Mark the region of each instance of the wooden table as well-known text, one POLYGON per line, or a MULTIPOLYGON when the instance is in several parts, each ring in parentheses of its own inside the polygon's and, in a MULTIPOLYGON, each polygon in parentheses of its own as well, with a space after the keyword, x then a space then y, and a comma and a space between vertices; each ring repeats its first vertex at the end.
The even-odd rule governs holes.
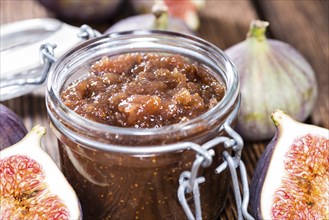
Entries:
MULTIPOLYGON (((319 96, 317 105, 307 122, 329 129, 329 67, 328 63, 329 57, 328 35, 329 19, 329 1, 323 0, 307 1, 309 0, 287 0, 283 1, 269 0, 265 1, 239 0, 208 0, 205 8, 200 15, 202 24, 198 32, 199 36, 213 43, 223 50, 245 39, 248 29, 250 21, 256 18, 269 21, 268 37, 274 38, 289 43, 302 53, 314 69, 316 74, 319 88, 319 96)), ((58 162, 56 140, 48 125, 44 97, 30 94, 2 102, 22 117, 27 128, 31 129, 33 125, 40 124, 47 127, 49 131, 44 140, 46 148, 53 158, 58 162)), ((1 24, 18 20, 42 17, 53 17, 53 14, 49 12, 35 1, 31 0, 1 0, 1 24)), ((249 178, 252 176, 257 162, 267 143, 267 142, 245 143, 245 146, 242 158, 246 165, 249 178)), ((231 192, 228 199, 227 205, 220 219, 236 219, 237 214, 233 195, 231 192)), ((99 28, 102 32, 104 27, 108 27, 119 17, 100 26, 91 24, 89 25, 95 28, 99 28)), ((131 14, 126 7, 122 9, 121 17, 125 17, 131 14)))

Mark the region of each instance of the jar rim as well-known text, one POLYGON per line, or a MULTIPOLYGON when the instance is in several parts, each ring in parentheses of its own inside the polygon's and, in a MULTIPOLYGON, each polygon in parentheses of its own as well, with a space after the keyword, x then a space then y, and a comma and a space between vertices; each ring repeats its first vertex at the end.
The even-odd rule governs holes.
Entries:
POLYGON ((225 53, 213 44, 196 36, 173 32, 160 30, 135 30, 133 31, 128 31, 112 33, 94 38, 80 44, 62 56, 55 64, 55 66, 50 73, 48 78, 46 99, 48 115, 52 120, 56 120, 52 115, 49 105, 56 103, 57 107, 56 112, 60 117, 66 120, 74 121, 74 126, 81 128, 92 128, 98 131, 105 132, 114 132, 118 134, 128 134, 136 136, 140 136, 151 135, 155 133, 171 133, 174 131, 179 131, 190 128, 194 124, 210 120, 214 114, 216 118, 220 118, 228 113, 239 97, 239 82, 238 73, 233 64, 225 53), (150 38, 167 38, 170 40, 197 44, 198 46, 202 45, 202 47, 211 53, 215 59, 222 61, 225 66, 225 82, 226 90, 223 97, 215 106, 204 113, 186 122, 178 123, 167 126, 143 129, 141 128, 130 128, 113 126, 104 124, 87 119, 79 115, 65 105, 61 99, 59 89, 55 86, 59 86, 54 83, 59 64, 74 54, 75 54, 87 47, 106 41, 119 41, 125 39, 129 39, 130 37, 143 39, 150 38))

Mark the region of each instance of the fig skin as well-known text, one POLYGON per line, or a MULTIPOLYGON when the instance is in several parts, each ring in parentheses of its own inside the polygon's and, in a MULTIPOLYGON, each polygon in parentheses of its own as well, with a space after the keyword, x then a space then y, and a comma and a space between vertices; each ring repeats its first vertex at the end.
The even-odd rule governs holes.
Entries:
MULTIPOLYGON (((250 184, 250 206, 252 215, 257 219, 274 219, 271 213, 274 206, 273 200, 278 192, 277 190, 285 186, 283 181, 283 179, 292 178, 289 175, 291 171, 287 172, 284 162, 292 145, 301 138, 303 138, 307 135, 309 135, 316 140, 316 138, 323 138, 328 149, 329 137, 329 130, 314 125, 310 125, 295 121, 289 116, 280 110, 277 110, 272 113, 272 119, 277 129, 275 135, 265 149, 258 162, 250 184)), ((314 156, 328 162, 328 154, 324 153, 325 154, 314 156)), ((315 200, 315 202, 321 205, 329 203, 329 199, 324 199, 324 201, 320 200, 315 200)), ((319 213, 323 215, 321 219, 326 219, 329 217, 327 212, 319 213)), ((305 214, 308 210, 298 210, 298 212, 305 214)), ((323 184, 328 184, 328 177, 322 177, 326 180, 323 184)), ((327 192, 319 192, 325 195, 329 193, 329 189, 327 188, 327 192)), ((323 145, 316 147, 321 147, 324 152, 326 151, 323 145)), ((311 185, 311 188, 319 187, 318 185, 311 185)), ((305 156, 310 158, 309 152, 307 152, 305 156)), ((326 164, 328 172, 329 164, 326 164)), ((304 206, 307 206, 306 201, 304 206)), ((309 183, 313 184, 317 183, 309 183)))
POLYGON ((192 35, 196 34, 188 28, 184 22, 176 18, 169 17, 167 27, 163 28, 160 28, 154 27, 154 24, 156 19, 154 15, 152 14, 141 14, 143 15, 139 15, 128 17, 119 21, 113 25, 104 32, 104 34, 107 34, 117 32, 135 30, 143 29, 146 30, 154 30, 161 29, 176 32, 184 33, 192 35))
POLYGON ((40 211, 43 207, 37 207, 41 204, 47 204, 47 208, 53 208, 53 204, 59 204, 54 212, 62 218, 62 213, 68 214, 68 219, 82 220, 82 213, 79 200, 75 192, 50 156, 41 148, 41 140, 47 131, 44 127, 37 125, 19 142, 1 151, 0 150, 1 178, 0 186, 1 192, 1 203, 3 207, 0 213, 0 219, 8 219, 8 217, 23 219, 27 215, 31 216, 30 210, 35 216, 38 212, 40 218, 43 214, 47 215, 51 210, 40 211), (41 174, 33 172, 37 169, 41 170, 41 174), (53 203, 42 202, 48 199, 53 203), (21 171, 26 167, 26 173, 21 171), (62 204, 64 204, 68 211, 63 207, 62 204), (28 190, 24 191, 25 186, 28 190), (9 165, 14 163, 14 166, 9 165), (16 172, 19 172, 16 176, 16 172))
POLYGON ((185 24, 183 20, 169 15, 168 8, 162 1, 154 3, 152 10, 152 13, 146 14, 142 14, 128 17, 119 21, 106 30, 103 34, 109 34, 109 33, 125 31, 140 30, 164 30, 194 35, 194 32, 185 24))
POLYGON ((9 108, 2 104, 0 104, 0 150, 2 150, 18 142, 27 134, 27 130, 22 119, 13 111, 9 108))
POLYGON ((263 219, 261 209, 261 202, 260 204, 262 186, 264 183, 264 179, 267 173, 270 161, 272 155, 278 138, 278 134, 276 133, 272 140, 270 142, 266 147, 265 151, 262 154, 259 160, 258 160, 254 174, 250 183, 250 203, 249 203, 251 210, 251 215, 255 217, 255 219, 263 219))
POLYGON ((305 121, 310 115, 315 107, 318 94, 318 87, 314 71, 302 54, 290 45, 282 41, 266 38, 266 29, 269 24, 268 22, 256 20, 251 22, 249 31, 246 40, 240 42, 225 50, 225 51, 237 68, 239 74, 241 98, 241 105, 236 128, 238 133, 243 137, 245 141, 262 141, 271 139, 275 133, 275 129, 270 119, 270 114, 276 109, 281 109, 286 112, 293 118, 299 121, 305 121))
MULTIPOLYGON (((200 26, 200 20, 198 12, 205 8, 206 1, 204 0, 186 0, 178 2, 179 1, 173 0, 161 0, 168 8, 169 15, 174 18, 178 18, 178 19, 183 21, 188 27, 190 29, 194 31, 198 30, 200 26)), ((140 0, 131 0, 131 3, 136 12, 140 14, 148 13, 152 11, 152 7, 154 6, 154 2, 158 2, 160 1, 140 0)))
POLYGON ((122 5, 124 1, 122 0, 96 0, 98 1, 90 0, 38 0, 40 4, 46 8, 51 11, 59 18, 65 21, 83 22, 87 22, 87 23, 91 22, 100 23, 111 19, 119 12, 122 5))

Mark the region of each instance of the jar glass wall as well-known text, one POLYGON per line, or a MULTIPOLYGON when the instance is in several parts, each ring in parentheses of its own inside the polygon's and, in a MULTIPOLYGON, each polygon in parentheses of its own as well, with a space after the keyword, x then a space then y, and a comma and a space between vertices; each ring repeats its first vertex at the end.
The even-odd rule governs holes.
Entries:
MULTIPOLYGON (((213 45, 196 37, 161 31, 133 31, 107 35, 90 40, 78 46, 64 55, 56 63, 49 76, 46 102, 51 125, 58 139, 62 170, 77 193, 81 202, 85 219, 99 219, 103 218, 124 219, 184 219, 186 216, 178 200, 177 193, 179 185, 179 177, 182 172, 190 170, 197 153, 189 147, 189 143, 202 144, 216 137, 226 135, 221 127, 232 112, 238 108, 239 92, 239 83, 236 70, 225 54, 213 45), (214 77, 225 85, 225 95, 221 101, 205 113, 189 121, 158 128, 141 129, 116 127, 98 123, 87 119, 80 116, 64 105, 60 97, 61 92, 72 82, 86 76, 91 65, 104 56, 113 56, 136 52, 174 55, 178 54, 197 62, 209 70, 214 77)), ((222 155, 225 146, 219 145, 214 148, 215 153, 211 166, 200 169, 198 175, 205 177, 205 182, 200 184, 201 204, 203 219, 216 219, 224 207, 227 194, 229 177, 227 173, 215 174, 214 169, 223 162, 222 155)), ((187 198, 189 205, 193 208, 193 201, 192 196, 187 198)))

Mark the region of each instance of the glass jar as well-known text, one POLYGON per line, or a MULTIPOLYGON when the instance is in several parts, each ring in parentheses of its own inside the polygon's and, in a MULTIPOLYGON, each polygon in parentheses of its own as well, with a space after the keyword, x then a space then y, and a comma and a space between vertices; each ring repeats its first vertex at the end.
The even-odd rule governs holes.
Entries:
MULTIPOLYGON (((197 158, 204 153, 209 153, 211 159, 208 164, 204 163, 193 175, 201 176, 205 179, 199 183, 200 201, 203 219, 217 219, 225 204, 228 190, 229 176, 226 170, 217 175, 214 171, 223 161, 222 152, 227 150, 223 144, 217 144, 208 151, 202 149, 202 145, 217 137, 227 135, 223 126, 230 117, 234 119, 239 106, 239 82, 236 70, 224 53, 213 45, 199 38, 175 33, 159 31, 131 31, 102 36, 86 41, 68 52, 56 62, 48 78, 46 102, 51 126, 58 139, 62 171, 77 193, 82 206, 84 219, 186 219, 187 215, 182 206, 182 202, 178 195, 178 190, 182 183, 182 174, 192 169, 197 158), (60 97, 61 91, 73 81, 84 77, 88 73, 90 66, 102 57, 135 52, 166 54, 179 54, 199 63, 208 68, 215 78, 224 83, 226 90, 223 99, 216 105, 205 113, 189 121, 164 127, 147 129, 125 128, 111 126, 94 122, 80 116, 64 105, 60 97)), ((190 191, 185 193, 187 205, 195 209, 196 199, 190 191)))

